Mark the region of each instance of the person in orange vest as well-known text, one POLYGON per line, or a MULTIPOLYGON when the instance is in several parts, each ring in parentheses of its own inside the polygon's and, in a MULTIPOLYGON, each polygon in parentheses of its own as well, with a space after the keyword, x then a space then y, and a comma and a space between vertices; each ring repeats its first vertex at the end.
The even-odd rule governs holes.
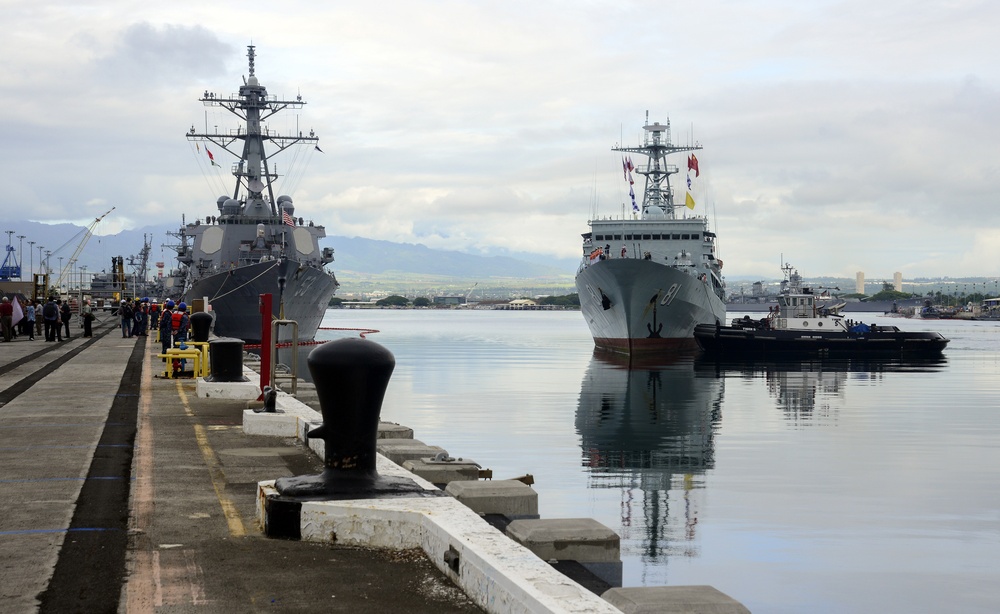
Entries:
POLYGON ((175 342, 182 342, 187 340, 188 331, 190 324, 190 320, 187 314, 187 307, 184 302, 180 302, 172 315, 172 330, 175 342))

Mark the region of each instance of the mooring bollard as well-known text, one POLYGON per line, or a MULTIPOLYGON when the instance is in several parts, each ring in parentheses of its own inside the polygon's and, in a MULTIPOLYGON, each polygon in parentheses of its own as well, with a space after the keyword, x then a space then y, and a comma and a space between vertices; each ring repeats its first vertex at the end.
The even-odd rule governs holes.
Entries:
POLYGON ((418 492, 422 490, 413 480, 379 475, 376 470, 377 453, 376 446, 382 401, 396 361, 390 351, 373 341, 357 338, 346 338, 325 343, 312 351, 306 360, 315 385, 323 420, 321 426, 307 433, 307 438, 319 438, 325 441, 324 470, 322 474, 279 478, 274 486, 281 495, 305 498, 341 498, 345 496, 373 497, 397 492, 418 492))
POLYGON ((217 338, 209 343, 211 375, 205 380, 215 382, 244 382, 249 381, 243 374, 243 340, 235 338, 217 338))
POLYGON ((190 317, 190 322, 193 341, 204 342, 208 342, 212 323, 214 319, 210 313, 204 312, 195 312, 190 317))

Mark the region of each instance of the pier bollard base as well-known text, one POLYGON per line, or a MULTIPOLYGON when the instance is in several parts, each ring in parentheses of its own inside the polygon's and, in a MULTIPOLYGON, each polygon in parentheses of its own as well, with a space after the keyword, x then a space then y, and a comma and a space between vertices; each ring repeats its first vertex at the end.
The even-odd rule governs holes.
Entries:
POLYGON ((414 481, 400 476, 376 476, 371 479, 332 479, 325 474, 319 474, 277 478, 275 485, 277 492, 284 497, 293 497, 300 500, 338 500, 371 499, 404 496, 427 496, 428 492, 414 481))
POLYGON ((264 533, 267 537, 296 540, 301 539, 301 509, 303 503, 319 501, 347 501, 404 498, 448 497, 440 490, 428 490, 409 478, 398 476, 378 476, 372 480, 341 480, 332 484, 321 474, 281 478, 277 479, 271 492, 262 492, 259 504, 262 514, 264 533))

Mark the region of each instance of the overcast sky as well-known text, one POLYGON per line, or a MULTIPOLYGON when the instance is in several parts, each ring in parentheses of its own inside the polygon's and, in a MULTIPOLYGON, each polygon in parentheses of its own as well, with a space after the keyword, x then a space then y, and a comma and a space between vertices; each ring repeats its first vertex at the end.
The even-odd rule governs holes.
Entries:
MULTIPOLYGON (((203 107, 197 99, 206 89, 223 95, 235 92, 247 72, 246 45, 256 44, 256 74, 272 96, 302 96, 308 103, 300 113, 287 112, 270 126, 281 131, 315 129, 324 152, 299 156, 297 172, 277 188, 294 196, 298 215, 323 223, 331 235, 360 236, 479 253, 508 249, 575 258, 590 215, 618 215, 628 194, 615 144, 637 145, 645 118, 673 124, 674 142, 701 142, 696 214, 709 215, 729 275, 777 275, 781 254, 805 275, 929 276, 1000 275, 1000 97, 998 91, 1000 3, 958 0, 934 2, 907 0, 630 2, 621 0, 525 1, 240 2, 0 1, 5 23, 0 70, 5 195, 0 207, 4 220, 71 221, 85 225, 115 205, 99 233, 214 215, 216 196, 232 190, 228 175, 210 167, 183 135, 192 126, 228 129, 236 123, 203 107)), ((290 157, 278 160, 279 173, 289 169, 290 157)), ((226 170, 233 159, 216 153, 226 170)))

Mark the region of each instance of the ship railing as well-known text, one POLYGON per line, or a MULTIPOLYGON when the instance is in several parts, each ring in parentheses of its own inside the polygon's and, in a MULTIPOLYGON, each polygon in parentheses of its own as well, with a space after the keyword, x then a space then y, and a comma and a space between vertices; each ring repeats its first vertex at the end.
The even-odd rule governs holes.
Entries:
POLYGON ((649 164, 641 164, 635 166, 635 171, 639 174, 654 174, 658 172, 664 174, 675 174, 679 172, 679 167, 676 165, 668 164, 660 166, 659 169, 654 168, 649 164))

